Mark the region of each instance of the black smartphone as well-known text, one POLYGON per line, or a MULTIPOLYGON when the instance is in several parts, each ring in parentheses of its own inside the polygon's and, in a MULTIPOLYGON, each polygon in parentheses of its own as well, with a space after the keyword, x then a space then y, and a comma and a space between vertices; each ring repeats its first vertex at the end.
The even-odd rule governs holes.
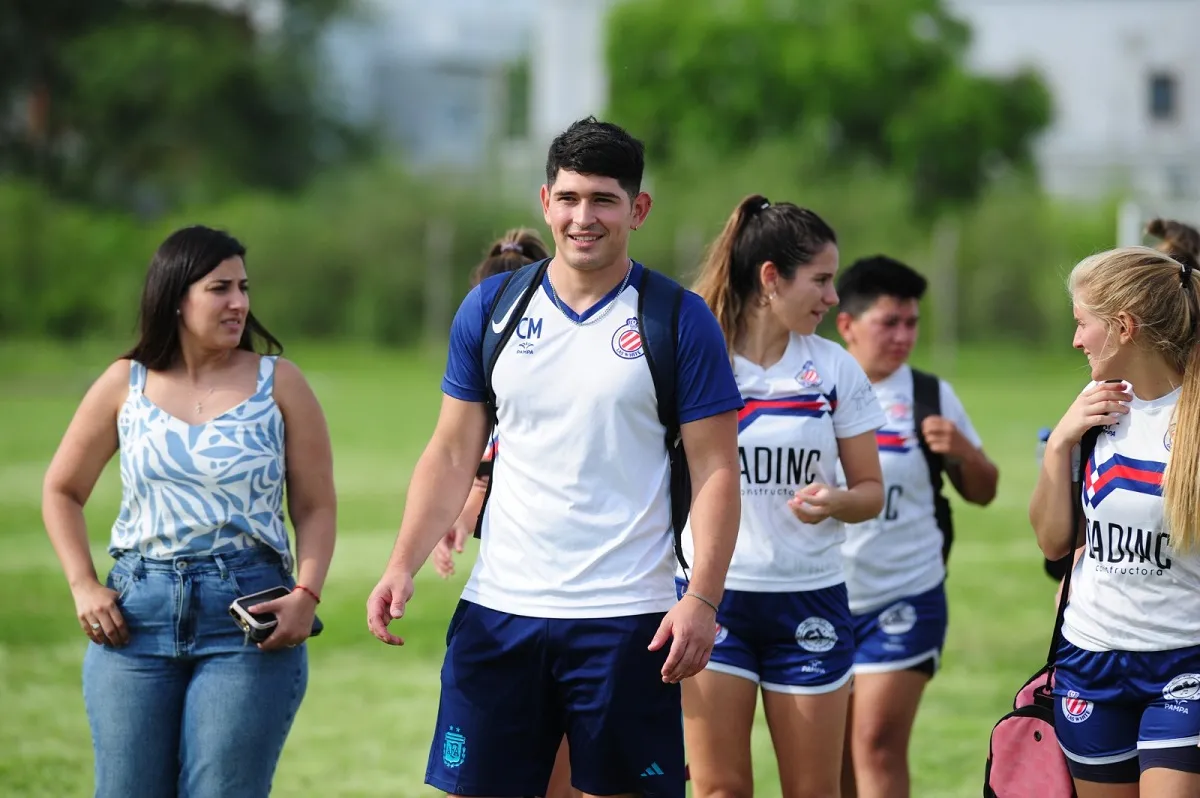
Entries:
POLYGON ((250 613, 249 607, 289 595, 292 591, 283 585, 238 598, 230 605, 229 613, 236 623, 251 640, 258 642, 265 641, 279 621, 273 613, 250 613))

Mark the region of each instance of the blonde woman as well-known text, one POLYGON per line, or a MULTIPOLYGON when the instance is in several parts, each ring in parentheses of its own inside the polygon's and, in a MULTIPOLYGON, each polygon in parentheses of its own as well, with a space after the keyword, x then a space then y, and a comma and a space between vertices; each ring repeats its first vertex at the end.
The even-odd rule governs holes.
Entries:
POLYGON ((1068 279, 1077 325, 1073 345, 1087 356, 1093 380, 1068 409, 1050 436, 1028 513, 1044 556, 1054 561, 1080 546, 1056 669, 1056 731, 1068 759, 1080 798, 1190 798, 1200 795, 1200 585, 1200 349, 1197 338, 1200 286, 1195 251, 1176 251, 1175 256, 1142 246, 1104 252, 1078 263, 1068 279), (1072 484, 1072 460, 1084 432, 1095 426, 1105 427, 1086 466, 1084 486, 1072 484), (1084 529, 1072 528, 1072 504, 1082 500, 1084 529))

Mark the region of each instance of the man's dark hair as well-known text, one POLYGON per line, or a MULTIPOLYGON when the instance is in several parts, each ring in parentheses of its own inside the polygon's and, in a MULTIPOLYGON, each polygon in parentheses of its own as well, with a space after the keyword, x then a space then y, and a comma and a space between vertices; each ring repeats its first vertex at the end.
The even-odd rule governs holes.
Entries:
POLYGON ((839 301, 840 310, 856 318, 873 306, 878 299, 885 296, 903 300, 921 300, 927 288, 927 279, 905 264, 884 255, 876 255, 857 260, 839 276, 836 285, 839 301))
POLYGON ((593 115, 575 122, 553 140, 549 148, 546 164, 546 184, 552 186, 560 170, 615 179, 632 199, 640 192, 644 168, 644 144, 622 128, 612 123, 597 121, 593 115))

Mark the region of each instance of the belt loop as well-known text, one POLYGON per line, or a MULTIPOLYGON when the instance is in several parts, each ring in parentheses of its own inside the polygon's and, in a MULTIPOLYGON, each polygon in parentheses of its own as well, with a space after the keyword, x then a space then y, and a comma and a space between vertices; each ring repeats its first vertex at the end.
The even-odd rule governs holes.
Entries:
POLYGON ((128 554, 133 560, 130 571, 135 579, 140 579, 145 577, 145 558, 139 553, 131 552, 128 554))
POLYGON ((213 554, 212 557, 218 568, 220 576, 223 580, 227 580, 229 577, 229 569, 223 557, 219 554, 213 554))

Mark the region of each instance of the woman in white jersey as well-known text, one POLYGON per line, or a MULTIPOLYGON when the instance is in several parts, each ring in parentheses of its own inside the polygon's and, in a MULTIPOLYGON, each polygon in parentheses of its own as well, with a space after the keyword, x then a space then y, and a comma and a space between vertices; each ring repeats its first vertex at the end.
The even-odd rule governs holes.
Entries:
POLYGON ((846 525, 843 548, 849 601, 856 628, 855 672, 846 743, 842 798, 892 798, 909 795, 908 744, 923 688, 936 671, 948 626, 944 581, 951 534, 949 506, 941 492, 943 473, 967 502, 988 505, 995 496, 999 472, 980 448, 980 439, 952 387, 937 377, 913 370, 907 363, 917 338, 920 301, 927 287, 926 279, 906 265, 883 255, 857 261, 838 277, 837 290, 840 300, 837 326, 849 352, 865 370, 888 422, 876 434, 885 486, 885 511, 866 523, 846 525))
MULTIPOLYGON (((1148 223, 1145 230, 1147 236, 1159 239, 1155 249, 1181 262, 1186 259, 1200 257, 1200 231, 1190 225, 1179 221, 1156 218, 1148 223)), ((1084 547, 1081 546, 1075 550, 1071 559, 1064 557, 1058 560, 1044 559, 1045 572, 1059 583, 1054 600, 1054 607, 1058 605, 1063 580, 1068 563, 1075 563, 1084 554, 1084 547)))
MULTIPOLYGON (((817 214, 789 203, 774 204, 755 194, 739 204, 706 258, 696 288, 712 309, 724 331, 745 405, 739 416, 739 446, 742 470, 742 514, 737 544, 718 611, 719 632, 707 669, 682 684, 685 736, 695 797, 749 795, 753 793, 750 736, 760 687, 778 761, 783 794, 790 798, 837 795, 853 652, 853 631, 841 561, 842 523, 870 520, 883 509, 883 493, 875 433, 885 420, 863 371, 841 347, 814 334, 817 325, 838 299, 833 285, 839 256, 834 232, 817 214), (836 487, 836 467, 840 460, 848 476, 846 489, 836 487)), ((684 557, 691 558, 690 528, 684 532, 684 557)))
POLYGON ((1087 355, 1092 379, 1050 434, 1028 513, 1044 555, 1054 561, 1081 545, 1085 550, 1075 567, 1055 671, 1056 733, 1068 759, 1080 798, 1193 798, 1200 795, 1200 557, 1200 342, 1198 336, 1200 283, 1194 251, 1177 258, 1146 247, 1130 247, 1103 252, 1079 263, 1068 278, 1077 326, 1073 344, 1087 355), (1103 427, 1085 464, 1084 485, 1073 484, 1073 459, 1086 430, 1103 427), (1072 504, 1081 500, 1085 528, 1074 529, 1072 504))
MULTIPOLYGON (((452 528, 433 550, 432 555, 435 570, 444 580, 455 574, 454 554, 463 552, 466 541, 474 532, 484 500, 498 446, 498 437, 493 433, 479 465, 475 482, 459 517, 452 528)), ((487 256, 473 270, 470 283, 472 288, 488 277, 513 271, 531 263, 550 257, 547 247, 535 230, 524 228, 508 231, 489 247, 487 256)), ((569 753, 565 735, 559 749, 544 798, 575 798, 580 794, 571 787, 569 753)))
POLYGON ((336 509, 329 438, 321 408, 299 369, 277 356, 283 349, 251 313, 243 245, 221 231, 191 226, 168 236, 151 261, 142 296, 139 343, 105 371, 84 397, 50 465, 44 483, 42 516, 70 585, 81 630, 90 640, 83 662, 83 693, 94 745, 97 798, 172 798, 177 795, 266 798, 283 745, 305 692, 308 672, 304 640, 319 630, 315 610, 333 551, 336 509), (105 464, 119 451, 122 488, 121 508, 107 550, 116 560, 105 582, 99 581, 89 549, 83 508, 105 464), (255 646, 228 615, 234 600, 277 587, 284 595, 246 608, 278 618, 271 634, 255 646), (285 523, 284 489, 297 545, 293 556, 285 523))

